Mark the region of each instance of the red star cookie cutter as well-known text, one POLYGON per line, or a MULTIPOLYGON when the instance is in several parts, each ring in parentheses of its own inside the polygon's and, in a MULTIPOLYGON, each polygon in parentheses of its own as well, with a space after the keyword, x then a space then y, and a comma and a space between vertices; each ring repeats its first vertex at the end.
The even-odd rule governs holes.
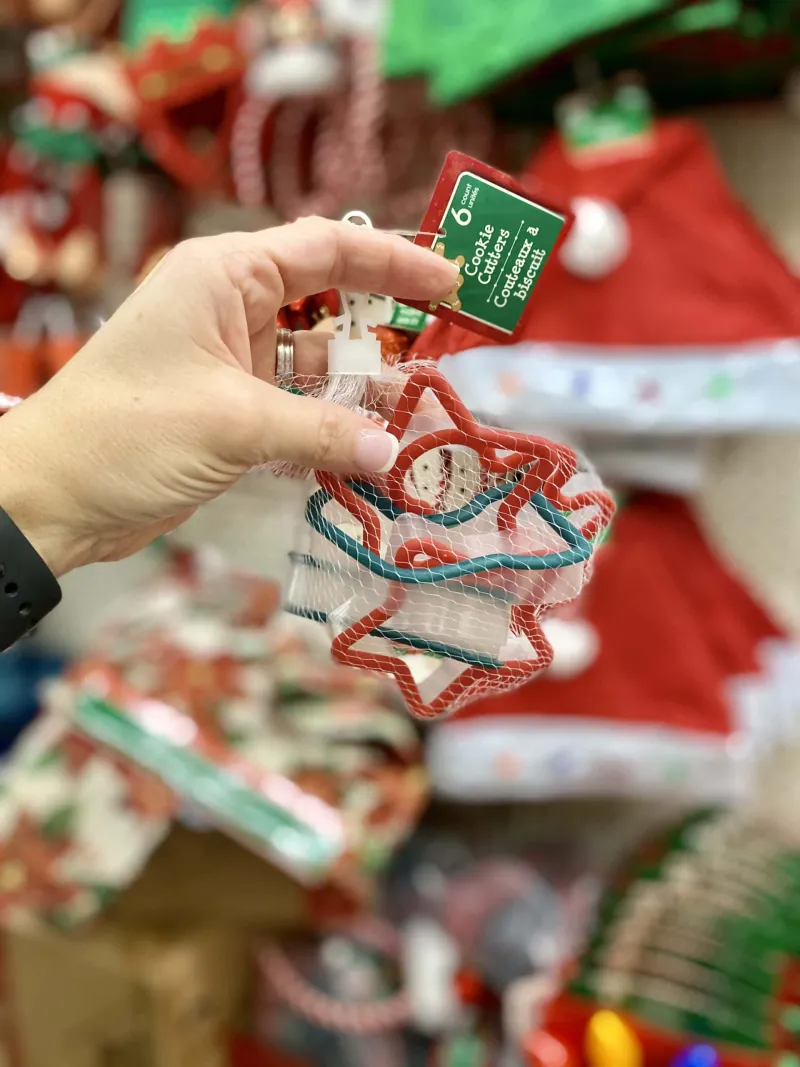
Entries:
MULTIPOLYGON (((498 530, 515 531, 519 514, 537 491, 563 513, 589 512, 578 529, 589 540, 606 525, 615 511, 611 497, 599 488, 568 495, 565 489, 578 470, 576 455, 567 447, 545 439, 484 426, 477 422, 442 375, 435 369, 421 368, 411 373, 387 430, 401 441, 427 389, 432 393, 453 423, 453 427, 422 434, 402 448, 393 469, 375 484, 402 514, 436 515, 436 507, 409 494, 405 478, 416 459, 435 449, 460 445, 477 453, 485 473, 492 476, 521 474, 517 485, 499 504, 497 512, 498 530)), ((526 637, 536 658, 510 660, 495 668, 469 664, 434 697, 426 702, 408 664, 398 655, 366 651, 355 646, 391 620, 405 605, 409 593, 405 583, 388 581, 388 594, 383 603, 344 629, 332 642, 332 655, 341 663, 394 676, 412 714, 421 719, 435 718, 466 703, 490 689, 506 690, 526 682, 551 663, 553 652, 538 623, 543 605, 515 603, 510 610, 510 634, 526 637)), ((381 555, 381 523, 375 508, 335 475, 317 472, 319 486, 362 526, 362 546, 374 555, 381 555)), ((434 537, 410 538, 396 548, 392 561, 397 567, 424 569, 469 559, 434 537)), ((462 583, 480 585, 480 574, 462 578, 462 583)))

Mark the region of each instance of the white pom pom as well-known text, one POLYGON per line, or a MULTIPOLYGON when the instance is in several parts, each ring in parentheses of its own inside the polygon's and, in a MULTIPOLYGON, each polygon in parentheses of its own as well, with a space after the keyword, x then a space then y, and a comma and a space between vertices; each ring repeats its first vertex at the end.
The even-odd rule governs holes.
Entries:
POLYGON ((594 627, 584 620, 578 619, 564 619, 553 615, 542 620, 542 629, 554 652, 553 660, 548 673, 555 678, 571 678, 585 671, 595 660, 599 651, 599 639, 594 627))
POLYGON ((341 70, 339 58, 335 51, 325 45, 312 42, 297 41, 269 50, 250 66, 247 77, 247 89, 254 96, 261 98, 281 98, 289 96, 312 96, 329 92, 338 82, 341 70))
POLYGON ((55 27, 49 29, 37 30, 29 34, 25 45, 28 61, 35 72, 53 66, 68 55, 75 45, 74 35, 70 29, 55 27))
POLYGON ((630 236, 628 224, 622 211, 610 201, 590 198, 577 198, 571 206, 575 216, 575 222, 563 246, 560 254, 562 263, 569 272, 584 279, 595 280, 608 276, 627 258, 630 248, 630 236))

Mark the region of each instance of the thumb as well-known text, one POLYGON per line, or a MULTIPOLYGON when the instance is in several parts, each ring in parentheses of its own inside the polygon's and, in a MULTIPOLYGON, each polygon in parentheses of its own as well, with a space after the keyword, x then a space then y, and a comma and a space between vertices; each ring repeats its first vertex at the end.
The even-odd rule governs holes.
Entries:
POLYGON ((334 403, 288 393, 268 384, 254 381, 264 393, 264 412, 259 447, 263 462, 280 461, 296 463, 306 467, 338 473, 390 471, 397 457, 399 445, 397 438, 381 429, 368 419, 334 403))

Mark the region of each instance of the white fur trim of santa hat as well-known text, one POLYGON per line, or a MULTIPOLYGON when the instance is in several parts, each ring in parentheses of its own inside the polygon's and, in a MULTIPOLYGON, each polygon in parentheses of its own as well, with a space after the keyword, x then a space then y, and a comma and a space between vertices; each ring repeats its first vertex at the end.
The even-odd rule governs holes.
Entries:
POLYGON ((481 346, 440 358, 439 366, 468 408, 489 421, 522 432, 536 432, 544 420, 572 430, 641 433, 723 434, 800 429, 800 339, 777 339, 729 345, 670 348, 626 346, 622 347, 526 342, 505 346, 481 346))
POLYGON ((109 51, 74 56, 38 77, 35 86, 44 92, 49 85, 57 92, 68 92, 85 101, 108 117, 110 121, 132 126, 136 120, 138 103, 118 57, 109 51))

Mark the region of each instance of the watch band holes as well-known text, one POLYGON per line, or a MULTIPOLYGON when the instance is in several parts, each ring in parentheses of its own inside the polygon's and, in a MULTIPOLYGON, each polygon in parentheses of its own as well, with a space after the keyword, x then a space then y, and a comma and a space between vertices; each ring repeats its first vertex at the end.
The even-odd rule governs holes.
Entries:
POLYGON ((19 590, 18 584, 14 582, 8 582, 5 587, 5 593, 8 597, 13 598, 18 594, 19 590))
POLYGON ((32 605, 28 602, 24 602, 19 606, 18 613, 21 617, 26 617, 30 615, 32 610, 32 605))

